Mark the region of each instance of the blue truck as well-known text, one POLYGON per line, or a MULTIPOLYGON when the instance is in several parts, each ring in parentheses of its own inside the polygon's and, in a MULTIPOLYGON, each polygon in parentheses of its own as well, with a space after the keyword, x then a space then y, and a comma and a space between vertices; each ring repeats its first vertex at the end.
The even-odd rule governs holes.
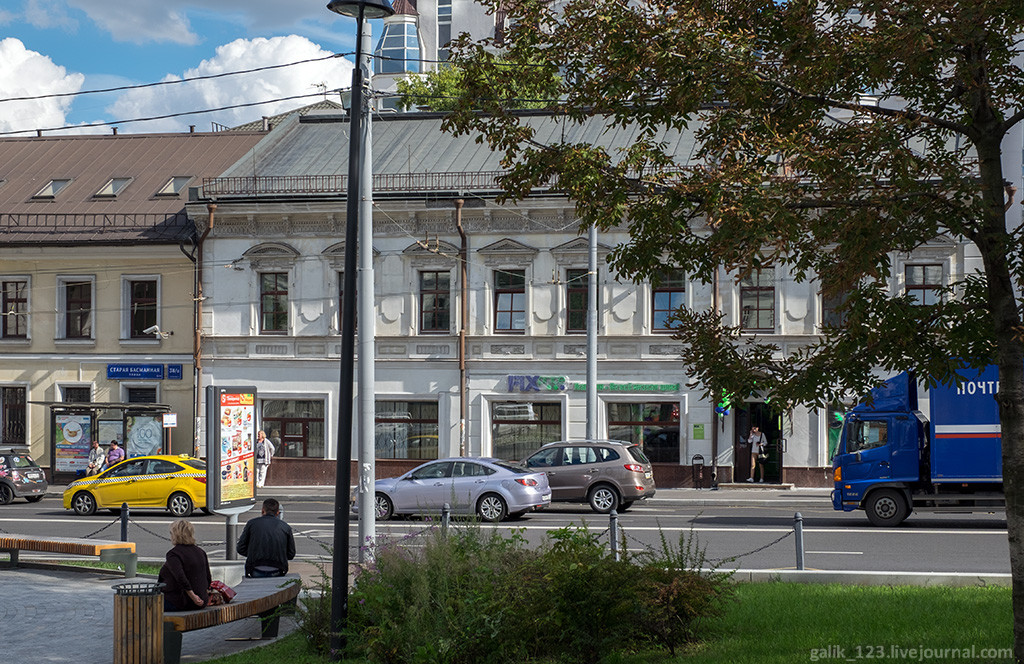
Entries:
POLYGON ((915 511, 947 511, 952 512, 991 511, 1005 507, 1002 479, 1001 428, 995 395, 998 391, 998 368, 992 365, 980 370, 964 370, 960 372, 963 382, 958 386, 940 385, 928 391, 928 416, 918 410, 917 384, 912 375, 904 372, 871 391, 871 397, 851 409, 845 416, 841 440, 833 462, 834 489, 831 496, 834 509, 845 511, 864 509, 871 524, 878 526, 897 526, 915 511))

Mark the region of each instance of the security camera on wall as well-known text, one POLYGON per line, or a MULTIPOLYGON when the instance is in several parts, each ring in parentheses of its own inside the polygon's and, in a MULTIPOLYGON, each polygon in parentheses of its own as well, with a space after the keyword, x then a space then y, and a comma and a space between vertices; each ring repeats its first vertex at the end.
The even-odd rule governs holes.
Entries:
POLYGON ((143 334, 159 334, 160 330, 159 326, 153 325, 143 330, 143 334))

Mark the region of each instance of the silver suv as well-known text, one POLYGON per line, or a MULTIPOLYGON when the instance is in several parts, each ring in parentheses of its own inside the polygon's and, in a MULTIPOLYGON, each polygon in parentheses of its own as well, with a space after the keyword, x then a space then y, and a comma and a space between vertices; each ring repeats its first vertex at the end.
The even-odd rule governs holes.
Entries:
POLYGON ((621 441, 600 440, 557 441, 547 444, 523 462, 529 469, 546 472, 551 490, 553 502, 588 502, 593 510, 599 513, 608 513, 613 510, 624 511, 636 501, 653 497, 656 491, 651 464, 639 445, 621 441))

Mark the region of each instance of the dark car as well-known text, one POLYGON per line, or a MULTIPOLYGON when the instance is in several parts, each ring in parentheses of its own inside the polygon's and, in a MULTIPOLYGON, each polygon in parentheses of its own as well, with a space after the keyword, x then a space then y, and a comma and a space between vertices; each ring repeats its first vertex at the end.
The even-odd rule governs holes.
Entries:
POLYGON ((547 444, 524 461, 524 465, 531 470, 546 472, 553 502, 588 502, 593 510, 599 513, 608 513, 614 510, 625 511, 637 500, 643 500, 654 496, 656 491, 651 464, 639 445, 621 441, 599 440, 558 441, 547 444))
POLYGON ((44 473, 29 454, 21 451, 8 449, 0 451, 0 505, 9 504, 15 498, 24 498, 31 502, 37 502, 43 498, 48 488, 44 473))

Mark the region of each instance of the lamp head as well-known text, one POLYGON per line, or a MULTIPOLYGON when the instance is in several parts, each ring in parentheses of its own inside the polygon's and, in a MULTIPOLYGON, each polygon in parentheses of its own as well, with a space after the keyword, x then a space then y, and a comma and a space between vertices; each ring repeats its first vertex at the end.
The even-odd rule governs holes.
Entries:
POLYGON ((393 15, 395 12, 389 0, 331 0, 327 6, 328 9, 339 14, 355 18, 359 17, 360 8, 363 8, 363 17, 369 19, 384 18, 393 15))

